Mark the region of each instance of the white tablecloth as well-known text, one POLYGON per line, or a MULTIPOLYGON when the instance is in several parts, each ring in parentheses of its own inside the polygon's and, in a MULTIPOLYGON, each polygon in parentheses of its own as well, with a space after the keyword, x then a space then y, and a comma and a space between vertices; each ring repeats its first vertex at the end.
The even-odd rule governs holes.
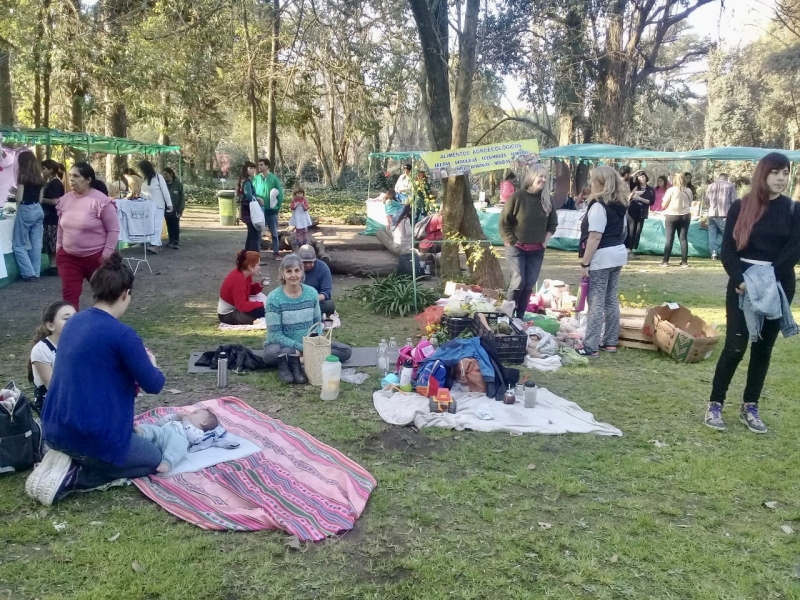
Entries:
MULTIPOLYGON (((12 253, 12 240, 15 217, 13 216, 6 215, 4 219, 0 221, 0 254, 4 255, 12 253)), ((5 279, 8 275, 4 257, 0 259, 0 279, 5 279)))

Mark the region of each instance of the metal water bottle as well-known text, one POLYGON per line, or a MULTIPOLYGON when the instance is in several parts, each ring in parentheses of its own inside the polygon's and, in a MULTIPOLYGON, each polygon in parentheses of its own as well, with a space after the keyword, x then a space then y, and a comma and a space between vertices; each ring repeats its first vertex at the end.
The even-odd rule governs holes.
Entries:
POLYGON ((223 351, 219 353, 218 361, 217 376, 217 388, 223 388, 227 387, 228 383, 228 360, 227 353, 223 351))
POLYGON ((581 312, 585 309, 586 301, 588 293, 589 285, 589 277, 583 277, 581 279, 579 287, 579 291, 577 304, 575 308, 575 312, 581 312))

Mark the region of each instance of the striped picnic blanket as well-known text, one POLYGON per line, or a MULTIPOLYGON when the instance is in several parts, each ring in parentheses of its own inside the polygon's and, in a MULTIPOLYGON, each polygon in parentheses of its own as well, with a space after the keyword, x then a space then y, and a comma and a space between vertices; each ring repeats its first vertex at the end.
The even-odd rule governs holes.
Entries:
POLYGON ((307 433, 260 413, 235 397, 224 397, 181 408, 157 408, 136 417, 136 423, 152 423, 165 414, 204 407, 214 411, 221 425, 231 433, 251 440, 261 447, 261 451, 244 458, 223 463, 199 471, 165 478, 153 476, 132 480, 134 484, 147 496, 166 510, 180 518, 205 529, 245 531, 281 529, 305 541, 317 541, 340 532, 352 529, 356 520, 364 510, 370 494, 377 485, 370 473, 335 449, 320 442, 307 433))

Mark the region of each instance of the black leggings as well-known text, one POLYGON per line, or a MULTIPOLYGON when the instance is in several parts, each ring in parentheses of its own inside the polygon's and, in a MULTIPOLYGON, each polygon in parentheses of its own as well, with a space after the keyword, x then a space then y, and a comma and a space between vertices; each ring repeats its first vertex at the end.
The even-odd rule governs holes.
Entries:
MULTIPOLYGON (((712 386, 710 401, 724 404, 729 385, 747 348, 749 336, 743 311, 739 307, 739 295, 729 282, 726 298, 727 326, 725 344, 718 360, 712 386)), ((780 320, 765 320, 761 331, 762 339, 752 344, 743 401, 750 403, 758 403, 768 370, 772 351, 780 329, 780 320)))
POLYGON ((218 314, 219 321, 229 325, 251 325, 256 319, 265 317, 265 307, 261 307, 249 312, 243 312, 236 309, 233 312, 224 314, 218 314))
POLYGON ((248 251, 260 252, 261 248, 261 232, 253 226, 251 222, 247 221, 246 223, 247 229, 247 234, 245 246, 245 250, 248 251))
POLYGON ((673 215, 665 215, 665 236, 666 240, 663 258, 663 262, 668 263, 670 258, 676 232, 678 233, 681 251, 681 260, 682 264, 688 263, 688 231, 691 220, 691 214, 677 216, 673 215))
POLYGON ((644 219, 636 219, 629 214, 626 215, 628 231, 628 233, 625 246, 630 250, 636 250, 639 245, 644 223, 644 219))

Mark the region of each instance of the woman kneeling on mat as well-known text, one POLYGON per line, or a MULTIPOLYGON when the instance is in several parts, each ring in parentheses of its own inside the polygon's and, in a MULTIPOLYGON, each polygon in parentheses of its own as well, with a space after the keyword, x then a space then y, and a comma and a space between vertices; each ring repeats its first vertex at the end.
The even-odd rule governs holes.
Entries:
POLYGON ((94 489, 118 480, 142 477, 155 473, 162 459, 161 451, 149 441, 133 433, 135 386, 150 394, 158 394, 164 386, 165 377, 157 367, 155 358, 132 328, 118 321, 129 307, 134 276, 116 251, 92 274, 91 283, 95 305, 76 314, 67 321, 58 345, 58 356, 42 414, 43 439, 52 448, 26 481, 26 494, 48 506, 73 491, 94 489))
POLYGON ((225 278, 220 289, 218 305, 218 317, 220 322, 230 325, 252 325, 256 319, 265 317, 265 307, 263 302, 251 300, 251 297, 261 293, 263 289, 263 280, 259 283, 254 283, 253 278, 260 276, 260 254, 257 252, 241 250, 237 255, 236 266, 225 278))
MULTIPOLYGON (((303 284, 305 274, 302 260, 295 254, 284 256, 278 271, 281 284, 267 296, 266 319, 268 331, 263 356, 267 367, 278 366, 280 380, 286 383, 307 384, 307 379, 300 363, 303 347, 303 339, 315 323, 321 322, 321 313, 317 291, 313 288, 303 284)), ((344 362, 350 358, 352 351, 349 346, 334 341, 330 352, 344 362)))

